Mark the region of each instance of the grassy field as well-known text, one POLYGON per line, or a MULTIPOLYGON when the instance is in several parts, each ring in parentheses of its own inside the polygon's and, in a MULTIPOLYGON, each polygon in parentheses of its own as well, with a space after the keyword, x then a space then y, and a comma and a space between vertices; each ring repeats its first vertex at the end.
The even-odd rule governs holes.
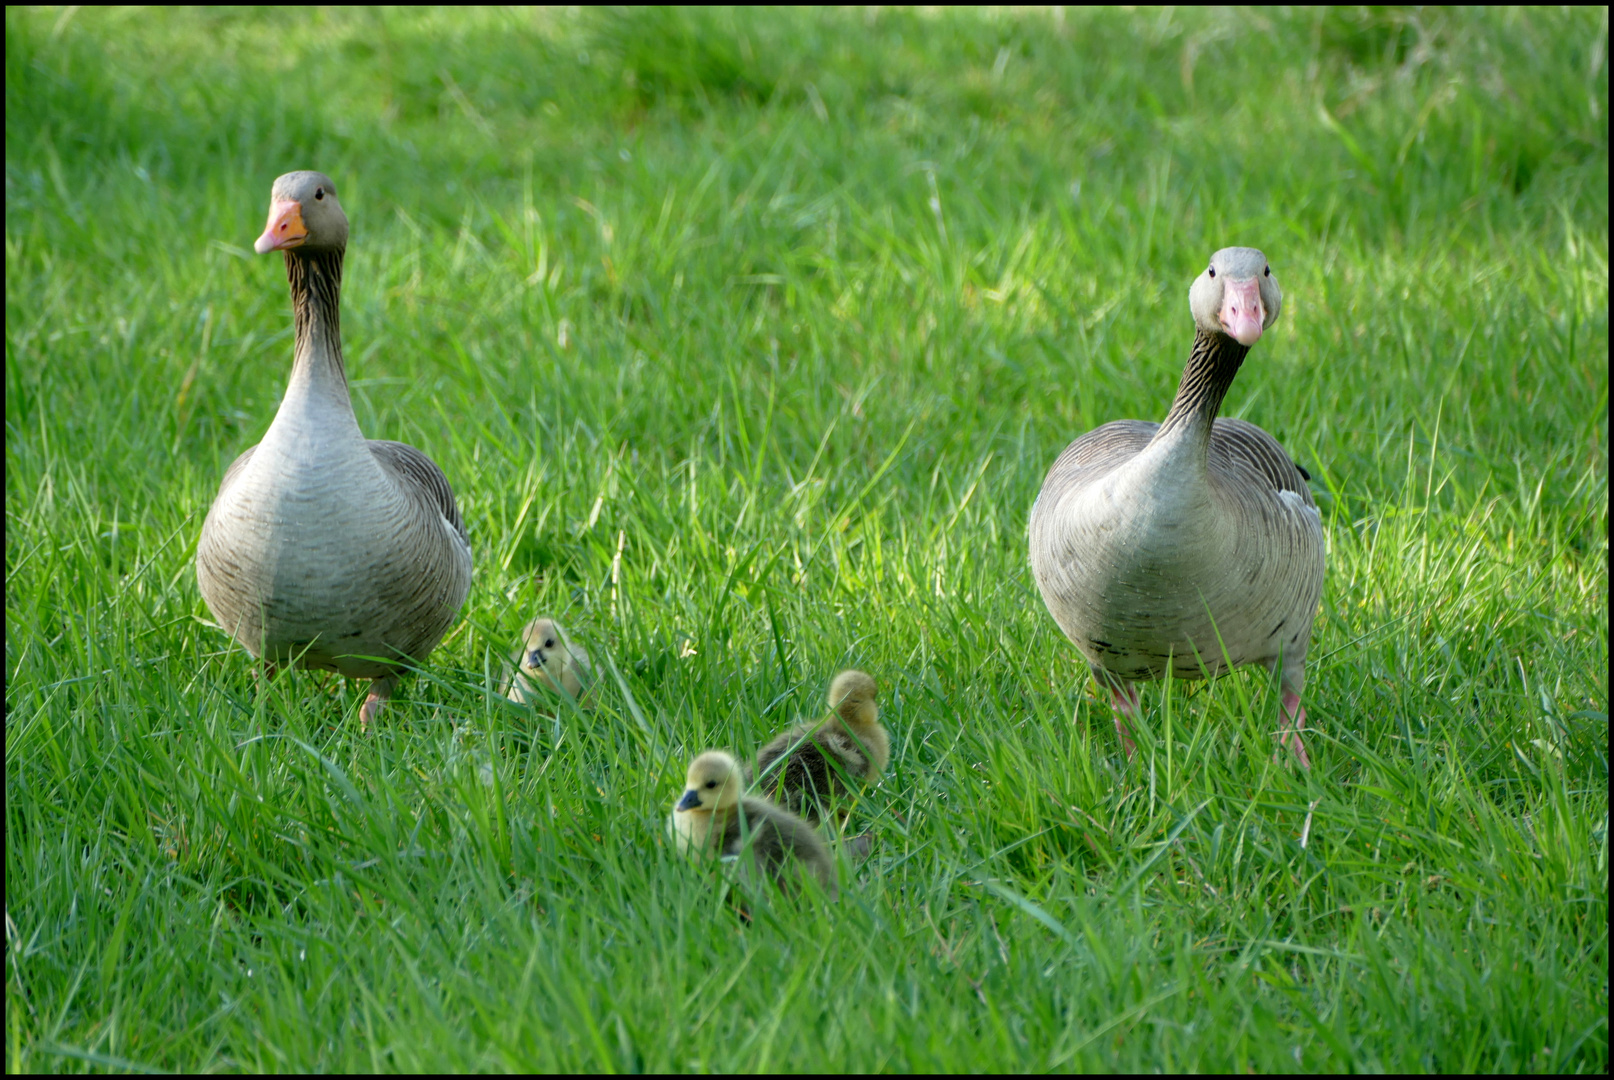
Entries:
POLYGON ((1606 10, 1370 10, 1311 12, 269 12, 6 10, 6 1013, 8 1070, 1345 1070, 1605 1072, 1608 1067, 1608 87, 1606 10), (1211 250, 1262 246, 1285 287, 1284 317, 1250 357, 1224 411, 1264 425, 1311 471, 1331 549, 1308 686, 1310 774, 1271 763, 1277 695, 1259 673, 1146 687, 1139 755, 1131 763, 1027 571, 1025 520, 1046 469, 1066 441, 1109 418, 1164 416, 1192 335, 1185 293, 1211 250), (210 618, 193 576, 196 537, 225 465, 266 430, 289 373, 291 323, 281 259, 252 256, 274 176, 297 167, 329 172, 353 221, 343 326, 356 411, 365 433, 425 448, 454 483, 476 550, 476 580, 461 621, 367 739, 357 727, 362 685, 299 672, 264 681, 210 618), (661 831, 690 755, 710 745, 748 750, 797 714, 818 714, 831 674, 854 664, 879 678, 894 767, 854 817, 878 842, 834 906, 757 905, 743 924, 714 875, 675 856, 661 831), (497 697, 501 659, 534 612, 563 618, 607 671, 599 711, 549 720, 497 697))

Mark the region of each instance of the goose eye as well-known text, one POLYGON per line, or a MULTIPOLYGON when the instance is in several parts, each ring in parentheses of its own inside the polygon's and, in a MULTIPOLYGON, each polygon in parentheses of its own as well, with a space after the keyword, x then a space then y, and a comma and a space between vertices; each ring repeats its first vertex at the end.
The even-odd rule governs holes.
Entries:
POLYGON ((1207 272, 1209 276, 1214 279, 1216 275, 1215 271, 1214 266, 1208 268, 1207 272))
POLYGON ((1270 266, 1266 266, 1264 269, 1264 275, 1270 278, 1270 266))
POLYGON ((323 193, 323 188, 316 188, 315 199, 318 200, 322 200, 324 192, 323 193))

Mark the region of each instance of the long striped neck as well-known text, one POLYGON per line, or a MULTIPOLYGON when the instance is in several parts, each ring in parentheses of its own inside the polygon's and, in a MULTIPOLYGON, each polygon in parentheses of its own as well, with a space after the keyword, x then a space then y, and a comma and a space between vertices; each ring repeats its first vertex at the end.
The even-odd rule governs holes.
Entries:
POLYGON ((1208 442, 1211 427, 1249 349, 1231 337, 1196 329, 1196 337, 1171 409, 1155 435, 1155 442, 1170 436, 1176 438, 1195 437, 1202 442, 1208 442))
POLYGON ((307 250, 294 248, 284 252, 294 312, 295 333, 294 366, 291 378, 292 385, 302 383, 316 392, 349 400, 341 347, 340 324, 340 291, 344 252, 340 249, 307 250))

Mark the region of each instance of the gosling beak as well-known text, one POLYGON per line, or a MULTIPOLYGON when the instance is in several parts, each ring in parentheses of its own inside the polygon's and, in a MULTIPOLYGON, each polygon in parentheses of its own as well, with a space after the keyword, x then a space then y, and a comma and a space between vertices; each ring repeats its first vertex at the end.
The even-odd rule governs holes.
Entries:
POLYGON ((544 669, 546 659, 542 649, 534 649, 529 653, 528 662, 528 666, 534 669, 544 669))
POLYGON ((700 795, 698 789, 688 789, 676 806, 674 810, 681 811, 686 811, 698 808, 700 805, 700 795))
POLYGON ((1260 295, 1259 279, 1253 277, 1244 281, 1225 281, 1221 310, 1218 314, 1221 325, 1225 333, 1247 347, 1256 343, 1262 335, 1266 313, 1260 295))
POLYGON ((299 246, 307 239, 308 231, 303 221, 300 202, 296 200, 281 200, 272 202, 267 225, 263 233, 254 243, 254 250, 260 254, 299 246))

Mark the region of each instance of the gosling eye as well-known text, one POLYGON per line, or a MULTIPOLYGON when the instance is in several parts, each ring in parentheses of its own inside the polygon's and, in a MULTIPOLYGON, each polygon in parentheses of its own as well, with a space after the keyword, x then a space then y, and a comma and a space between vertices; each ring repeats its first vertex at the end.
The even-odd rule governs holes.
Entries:
POLYGON ((555 642, 553 638, 545 639, 544 648, 552 648, 555 646, 555 642))
POLYGON ((706 788, 714 788, 717 786, 717 782, 714 780, 709 780, 705 785, 706 788))
POLYGON ((1214 279, 1216 275, 1214 266, 1210 266, 1207 271, 1209 277, 1214 279))

